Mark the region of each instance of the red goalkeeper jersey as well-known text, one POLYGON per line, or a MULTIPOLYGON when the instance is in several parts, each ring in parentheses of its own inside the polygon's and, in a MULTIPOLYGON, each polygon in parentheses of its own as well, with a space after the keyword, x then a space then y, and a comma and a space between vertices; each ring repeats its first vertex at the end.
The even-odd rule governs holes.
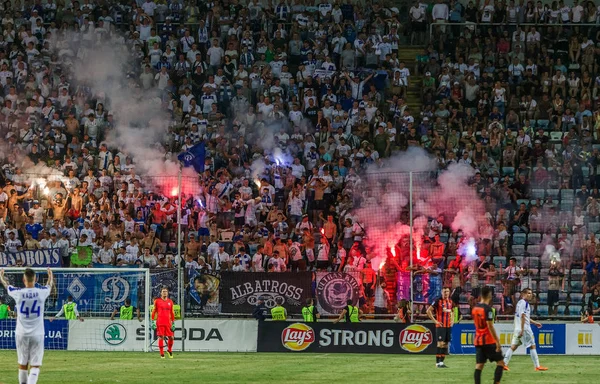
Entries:
POLYGON ((152 313, 152 320, 157 320, 157 325, 166 325, 170 326, 175 320, 174 307, 173 301, 170 299, 165 299, 160 298, 155 300, 154 305, 152 313))

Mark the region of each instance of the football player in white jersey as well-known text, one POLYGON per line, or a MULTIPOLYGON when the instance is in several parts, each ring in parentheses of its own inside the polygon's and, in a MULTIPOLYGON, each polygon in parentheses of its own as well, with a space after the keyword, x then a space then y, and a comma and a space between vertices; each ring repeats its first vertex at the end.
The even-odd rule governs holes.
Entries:
POLYGON ((0 270, 0 281, 10 295, 16 302, 15 309, 17 313, 16 336, 16 345, 19 369, 18 376, 18 384, 37 384, 44 353, 44 312, 45 302, 49 295, 53 284, 53 275, 49 267, 47 285, 36 287, 36 273, 28 267, 23 276, 24 288, 18 288, 9 284, 4 275, 4 270, 0 270))
POLYGON ((531 288, 526 288, 522 290, 520 299, 516 307, 514 322, 514 332, 510 347, 506 352, 504 359, 505 364, 504 369, 508 371, 508 364, 514 351, 521 345, 530 349, 530 355, 536 371, 545 371, 549 369, 540 365, 535 342, 535 338, 531 327, 531 323, 541 329, 542 324, 531 319, 530 316, 531 307, 529 303, 533 294, 531 288))

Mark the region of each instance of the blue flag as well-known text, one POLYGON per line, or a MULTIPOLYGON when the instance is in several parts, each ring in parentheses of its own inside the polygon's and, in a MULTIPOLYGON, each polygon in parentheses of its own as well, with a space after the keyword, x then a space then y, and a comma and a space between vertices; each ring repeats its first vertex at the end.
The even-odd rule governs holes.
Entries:
POLYGON ((184 167, 188 167, 193 166, 196 172, 200 173, 204 172, 205 156, 205 143, 201 142, 188 149, 186 152, 183 152, 178 155, 178 160, 182 163, 184 167))

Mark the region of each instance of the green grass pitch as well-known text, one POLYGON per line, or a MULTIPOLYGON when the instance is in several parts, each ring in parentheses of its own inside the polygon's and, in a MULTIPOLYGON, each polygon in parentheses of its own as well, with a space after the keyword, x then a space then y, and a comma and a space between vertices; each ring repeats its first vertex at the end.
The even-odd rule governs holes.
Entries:
MULTIPOLYGON (((94 352, 46 351, 38 384, 63 383, 259 383, 263 384, 314 383, 426 383, 473 383, 474 356, 450 356, 445 360, 450 369, 435 369, 435 356, 340 354, 212 353, 176 353, 174 359, 160 359, 158 353, 94 352)), ((514 356, 510 363, 511 371, 504 374, 502 383, 586 384, 598 382, 598 356, 540 356, 541 364, 550 368, 548 372, 534 372, 531 359, 527 356, 514 356)), ((17 384, 16 351, 0 351, 0 384, 17 384)), ((493 380, 493 365, 487 364, 481 381, 490 384, 493 380)))

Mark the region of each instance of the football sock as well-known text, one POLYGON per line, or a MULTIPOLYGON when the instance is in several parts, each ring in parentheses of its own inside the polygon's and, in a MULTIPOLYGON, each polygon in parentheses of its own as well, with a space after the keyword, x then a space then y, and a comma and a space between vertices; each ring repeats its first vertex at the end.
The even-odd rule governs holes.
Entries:
POLYGON ((530 355, 535 367, 536 368, 540 366, 539 362, 539 358, 536 349, 531 349, 530 351, 530 355))
POLYGON ((27 382, 27 384, 36 384, 38 380, 40 369, 38 368, 31 368, 29 374, 27 382))
POLYGON ((448 348, 441 348, 441 361, 444 362, 445 358, 448 353, 448 348))
POLYGON ((170 354, 172 351, 173 344, 174 342, 173 338, 169 338, 167 341, 167 349, 170 354))
POLYGON ((497 365, 494 374, 494 381, 495 383, 499 383, 501 380, 503 373, 504 369, 503 366, 499 365, 497 365))
POLYGON ((512 356, 513 352, 513 351, 510 347, 506 352, 505 356, 504 357, 504 361, 507 366, 512 356))
POLYGON ((164 356, 164 341, 161 337, 158 341, 159 350, 162 357, 163 354, 164 356))
POLYGON ((28 376, 28 371, 26 370, 19 369, 18 373, 19 383, 20 384, 27 384, 28 376))
POLYGON ((474 374, 474 380, 475 384, 481 384, 481 380, 482 370, 475 369, 474 374))

